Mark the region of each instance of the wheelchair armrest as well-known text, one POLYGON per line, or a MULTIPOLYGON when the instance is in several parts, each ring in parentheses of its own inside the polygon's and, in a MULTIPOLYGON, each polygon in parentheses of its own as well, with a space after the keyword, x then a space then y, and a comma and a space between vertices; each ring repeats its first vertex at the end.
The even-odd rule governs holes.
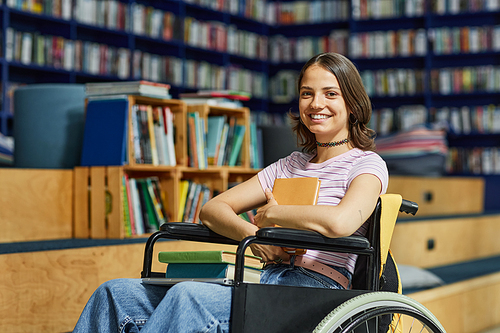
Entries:
POLYGON ((352 236, 337 238, 329 238, 317 232, 311 231, 286 228, 272 227, 259 229, 256 234, 258 240, 264 240, 288 244, 284 246, 304 247, 304 248, 339 252, 355 251, 353 252, 371 249, 371 245, 366 237, 358 236, 352 236))
POLYGON ((160 228, 160 232, 165 234, 163 238, 169 238, 183 240, 187 240, 205 242, 237 245, 240 243, 232 239, 226 237, 214 232, 205 226, 200 224, 179 222, 169 222, 163 224, 160 228))

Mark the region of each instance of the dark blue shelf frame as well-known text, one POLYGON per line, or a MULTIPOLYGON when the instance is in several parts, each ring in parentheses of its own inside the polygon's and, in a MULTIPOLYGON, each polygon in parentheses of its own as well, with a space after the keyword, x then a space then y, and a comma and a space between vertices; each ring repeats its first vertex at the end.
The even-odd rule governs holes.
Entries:
MULTIPOLYGON (((42 34, 60 36, 67 39, 98 42, 115 47, 124 47, 132 51, 138 49, 143 51, 166 56, 174 56, 181 59, 204 60, 210 63, 225 67, 232 65, 237 65, 250 70, 263 73, 268 77, 269 65, 266 60, 251 59, 238 55, 233 55, 228 53, 194 47, 187 44, 180 38, 167 41, 133 34, 126 31, 113 30, 83 23, 73 19, 67 20, 42 14, 31 13, 0 5, 2 33, 4 37, 6 29, 10 27, 20 31, 35 32, 42 34)), ((6 61, 2 53, 0 60, 2 85, 1 92, 2 106, 0 110, 0 132, 7 135, 12 135, 12 114, 5 108, 7 82, 40 83, 77 83, 113 81, 122 80, 118 77, 113 75, 95 75, 84 72, 71 71, 33 64, 25 64, 14 61, 6 61)), ((192 16, 202 20, 217 20, 227 24, 235 25, 239 29, 269 36, 269 26, 265 24, 238 14, 232 14, 228 12, 222 12, 176 0, 164 0, 160 1, 144 0, 138 0, 139 3, 173 13, 178 17, 182 19, 187 16, 192 16)), ((268 111, 268 100, 255 98, 244 104, 252 109, 263 111, 268 111)), ((194 90, 188 87, 172 85, 171 91, 174 98, 181 92, 190 92, 194 90)), ((133 80, 132 73, 132 60, 128 80, 133 80)), ((122 0, 123 3, 132 4, 136 0, 122 0)), ((2 38, 2 50, 6 49, 5 38, 2 38)))

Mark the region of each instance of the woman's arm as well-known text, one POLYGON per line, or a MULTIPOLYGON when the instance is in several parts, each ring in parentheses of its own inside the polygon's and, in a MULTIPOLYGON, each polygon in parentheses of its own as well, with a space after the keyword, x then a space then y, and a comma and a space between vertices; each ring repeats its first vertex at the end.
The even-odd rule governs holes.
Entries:
POLYGON ((256 175, 250 179, 230 189, 221 193, 206 203, 202 208, 200 214, 200 219, 202 223, 214 231, 225 236, 239 241, 250 235, 254 235, 258 227, 240 218, 237 215, 260 206, 266 202, 266 199, 256 175))
POLYGON ((269 200, 269 203, 258 210, 255 218, 255 222, 258 227, 263 227, 272 226, 277 224, 283 227, 316 231, 328 237, 340 237, 352 235, 368 218, 374 209, 381 191, 381 182, 377 177, 371 174, 361 174, 352 181, 349 188, 341 202, 336 206, 323 205, 311 206, 293 206, 277 205, 273 199, 269 200))
MULTIPOLYGON (((266 197, 256 175, 250 179, 220 194, 213 198, 203 206, 199 216, 202 223, 215 232, 225 236, 239 241, 250 235, 254 235, 259 228, 256 225, 249 223, 238 216, 239 214, 258 207, 266 203, 266 197)), ((284 260, 288 260, 290 256, 279 247, 259 244, 251 244, 250 247, 254 255, 261 257, 263 262, 273 261, 279 258, 284 260)))

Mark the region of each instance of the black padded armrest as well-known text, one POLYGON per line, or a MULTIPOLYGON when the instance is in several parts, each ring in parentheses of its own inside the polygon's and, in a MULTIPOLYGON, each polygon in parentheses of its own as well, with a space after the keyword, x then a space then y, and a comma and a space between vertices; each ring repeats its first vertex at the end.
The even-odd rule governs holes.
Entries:
POLYGON ((337 238, 330 238, 323 235, 318 232, 277 227, 275 228, 269 227, 271 228, 263 228, 257 231, 256 236, 260 240, 291 242, 291 246, 299 246, 307 248, 317 248, 318 246, 324 249, 329 247, 344 248, 347 250, 364 250, 370 248, 370 243, 365 237, 359 236, 353 236, 337 238))
POLYGON ((164 233, 165 238, 170 238, 182 240, 201 241, 205 242, 218 243, 238 245, 239 242, 221 235, 212 231, 204 225, 192 223, 176 222, 169 222, 163 224, 160 228, 160 232, 164 233))

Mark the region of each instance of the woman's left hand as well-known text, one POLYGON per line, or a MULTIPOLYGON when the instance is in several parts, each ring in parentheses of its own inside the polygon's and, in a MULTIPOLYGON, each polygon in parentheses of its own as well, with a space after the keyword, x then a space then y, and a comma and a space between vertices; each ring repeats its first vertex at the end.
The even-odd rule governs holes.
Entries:
POLYGON ((254 224, 258 226, 260 228, 267 227, 271 227, 275 226, 275 224, 269 221, 266 217, 266 213, 270 207, 278 205, 277 201, 274 198, 270 189, 266 189, 265 192, 267 203, 266 205, 262 206, 258 209, 256 214, 254 218, 254 224))

